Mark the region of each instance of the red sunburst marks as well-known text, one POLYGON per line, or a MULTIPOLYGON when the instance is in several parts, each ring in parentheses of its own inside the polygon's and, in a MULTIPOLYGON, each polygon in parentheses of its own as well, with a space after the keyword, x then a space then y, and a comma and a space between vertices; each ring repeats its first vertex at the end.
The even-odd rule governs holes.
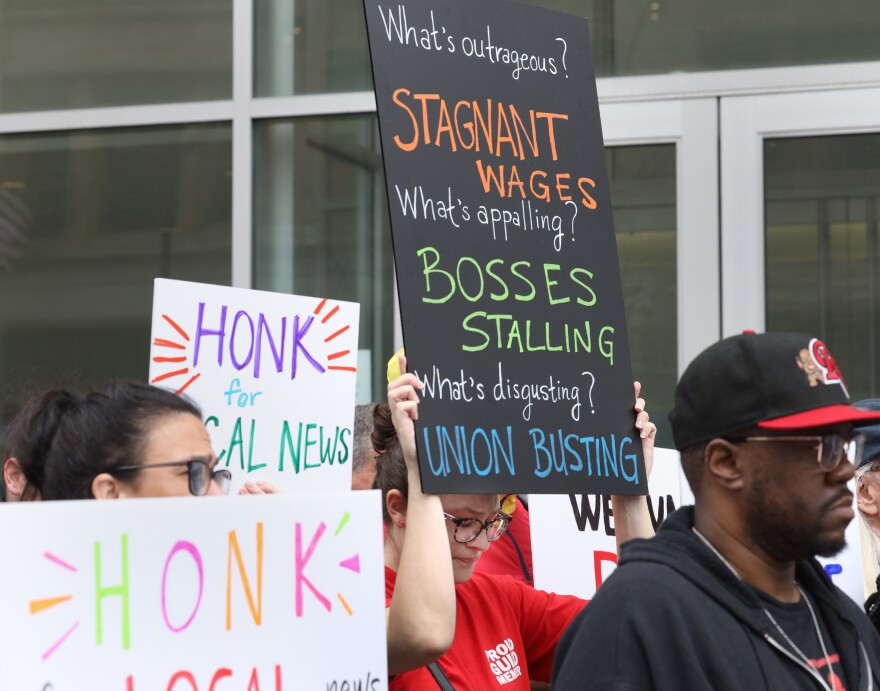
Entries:
MULTIPOLYGON (((318 304, 313 313, 316 318, 320 318, 320 323, 330 334, 323 339, 324 343, 328 344, 332 352, 335 339, 346 333, 350 328, 350 324, 340 325, 333 321, 341 309, 338 304, 332 306, 321 316, 323 310, 329 305, 327 297, 318 304)), ((326 368, 328 371, 357 372, 357 367, 344 363, 343 359, 352 354, 352 349, 343 347, 326 355, 328 364, 326 368)))
POLYGON ((196 372, 190 376, 190 367, 184 366, 189 359, 188 349, 191 341, 190 337, 183 328, 168 315, 163 314, 162 318, 177 334, 176 338, 183 339, 183 344, 177 340, 170 340, 156 337, 152 344, 158 348, 168 349, 169 355, 155 355, 152 359, 154 363, 167 365, 169 369, 153 378, 150 384, 155 384, 166 380, 188 377, 185 382, 176 390, 175 394, 181 394, 202 375, 196 372))

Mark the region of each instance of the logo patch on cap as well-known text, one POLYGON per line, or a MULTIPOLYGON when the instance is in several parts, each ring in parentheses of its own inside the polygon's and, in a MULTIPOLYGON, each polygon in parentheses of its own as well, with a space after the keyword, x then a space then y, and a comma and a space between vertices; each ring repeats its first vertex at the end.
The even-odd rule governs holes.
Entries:
POLYGON ((801 349, 795 360, 799 368, 803 370, 811 387, 815 387, 822 383, 826 385, 839 384, 849 399, 849 394, 844 380, 834 358, 826 346, 821 340, 813 338, 810 342, 808 347, 801 349))

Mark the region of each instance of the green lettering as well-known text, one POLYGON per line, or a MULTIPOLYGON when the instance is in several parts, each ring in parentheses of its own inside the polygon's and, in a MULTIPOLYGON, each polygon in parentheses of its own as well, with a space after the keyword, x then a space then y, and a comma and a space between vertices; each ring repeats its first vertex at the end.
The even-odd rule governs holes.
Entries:
POLYGON ((283 423, 278 468, 279 472, 283 472, 284 468, 285 448, 289 452, 291 456, 295 474, 299 474, 300 470, 301 444, 302 438, 302 423, 299 423, 299 432, 297 446, 295 452, 293 447, 292 438, 289 427, 289 423, 285 420, 283 423))
POLYGON ((462 350, 469 352, 476 352, 484 350, 489 343, 490 339, 488 333, 477 327, 472 327, 470 324, 471 319, 475 317, 486 317, 486 313, 482 311, 477 311, 466 316, 462 323, 462 326, 465 331, 482 335, 485 339, 482 344, 470 346, 462 344, 462 350))
POLYGON ((440 256, 438 251, 432 247, 426 247, 417 251, 417 256, 423 259, 423 275, 425 279, 425 291, 428 295, 431 291, 430 274, 435 273, 445 277, 449 282, 450 286, 449 291, 443 298, 435 298, 423 297, 421 301, 431 304, 442 304, 449 300, 455 292, 456 288, 455 280, 451 274, 441 269, 436 268, 440 261, 440 256), (434 262, 429 265, 428 253, 433 253, 434 262))
POLYGON ((504 264, 504 259, 492 259, 486 266, 486 273, 498 283, 504 291, 502 294, 490 293, 490 298, 495 301, 504 301, 509 295, 509 290, 504 280, 492 271, 493 266, 496 264, 504 264))
POLYGON ((578 284, 588 292, 590 296, 590 300, 584 300, 580 297, 576 298, 577 303, 583 306, 589 307, 595 305, 597 301, 596 295, 592 288, 577 278, 575 274, 583 273, 587 275, 590 279, 594 278, 592 272, 582 268, 575 268, 571 270, 570 275, 571 280, 578 284))
POLYGON ((546 346, 533 347, 531 343, 531 320, 526 320, 526 347, 529 352, 543 351, 546 350, 546 346))
POLYGON ((558 271, 562 268, 557 264, 544 264, 544 268, 545 282, 550 306, 551 305, 563 304, 570 301, 570 297, 554 299, 551 290, 552 286, 558 285, 558 281, 550 279, 550 271, 558 271))
POLYGON ((525 276, 519 273, 516 269, 520 266, 530 267, 530 262, 524 260, 516 262, 511 265, 511 273, 529 286, 530 290, 530 294, 524 295, 516 294, 515 299, 519 301, 531 301, 536 296, 536 289, 533 283, 525 276))
POLYGON ((235 447, 239 446, 240 465, 242 472, 245 469, 243 447, 243 439, 241 425, 241 418, 239 417, 236 421, 232 434, 232 437, 228 448, 227 467, 229 464, 229 459, 232 455, 235 447))
POLYGON ((509 350, 511 349, 513 341, 516 340, 519 352, 522 353, 524 350, 518 321, 514 320, 512 324, 508 335, 507 348, 509 350))
POLYGON ((312 464, 309 463, 308 452, 309 447, 317 445, 319 441, 311 439, 311 432, 318 427, 316 423, 309 423, 306 427, 306 438, 304 460, 304 469, 313 468, 318 468, 321 464, 320 462, 312 464))
POLYGON ((95 542, 94 549, 96 619, 96 644, 101 645, 103 641, 102 601, 107 597, 114 596, 121 596, 122 630, 122 647, 127 651, 130 647, 130 612, 127 538, 127 534, 123 534, 121 540, 122 582, 118 586, 102 586, 101 551, 100 542, 95 542))
POLYGON ((252 418, 250 429, 249 448, 247 473, 249 473, 260 469, 266 467, 266 463, 262 463, 255 466, 252 461, 255 432, 255 420, 252 418))
POLYGON ((475 259, 468 257, 461 257, 457 264, 457 271, 456 276, 460 293, 465 299, 471 302, 476 302, 482 297, 484 290, 484 280, 480 264, 475 259), (475 267, 479 280, 479 292, 474 296, 469 295, 466 291, 461 276, 461 268, 463 263, 469 263, 475 267))
POLYGON ((614 345, 613 340, 604 340, 604 335, 609 331, 613 337, 614 331, 614 327, 606 326, 599 331, 599 349, 602 355, 608 359, 611 366, 613 366, 613 355, 614 345))

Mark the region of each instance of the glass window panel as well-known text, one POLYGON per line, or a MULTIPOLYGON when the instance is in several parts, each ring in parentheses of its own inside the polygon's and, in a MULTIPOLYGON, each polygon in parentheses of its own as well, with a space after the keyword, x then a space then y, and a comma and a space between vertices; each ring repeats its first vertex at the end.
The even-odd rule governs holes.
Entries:
POLYGON ((875 39, 880 23, 880 5, 874 0, 852 0, 836 3, 832 12, 824 0, 758 0, 675 2, 664 0, 625 2, 610 0, 523 0, 527 3, 589 17, 594 56, 599 76, 615 76, 802 65, 876 60, 880 58, 880 46, 875 39))
POLYGON ((393 353, 393 266, 382 162, 375 114, 272 121, 258 123, 255 134, 255 288, 353 301, 361 304, 359 344, 362 359, 359 368, 359 402, 385 400, 386 363, 393 353))
POLYGON ((854 400, 880 395, 877 354, 880 289, 880 269, 877 220, 880 203, 880 134, 766 140, 764 147, 766 224, 766 313, 768 330, 797 331, 815 335, 827 342, 846 377, 849 391, 854 400))
POLYGON ((651 419, 658 425, 657 446, 672 448, 673 444, 667 415, 673 406, 673 395, 677 377, 676 155, 674 144, 618 147, 605 149, 612 195, 613 208, 634 376, 641 382, 651 419))
POLYGON ((0 434, 26 395, 55 384, 86 385, 116 377, 147 380, 153 279, 163 277, 229 285, 231 277, 231 126, 220 124, 0 136, 0 382, 0 434))
POLYGON ((232 0, 59 0, 5 0, 0 3, 0 112, 7 112, 226 99, 232 94, 232 0))
MULTIPOLYGON (((627 2, 608 0, 524 0, 534 5, 589 17, 595 65, 599 77, 870 61, 880 59, 880 43, 875 39, 880 22, 880 5, 874 0, 850 0, 834 4, 832 12, 824 0, 760 0, 673 2, 666 0, 627 2)), ((256 96, 272 96, 371 89, 372 81, 361 0, 262 0, 256 4, 256 96)))
POLYGON ((255 59, 256 65, 255 96, 284 96, 298 94, 368 90, 373 88, 362 0, 262 0, 255 4, 255 59))

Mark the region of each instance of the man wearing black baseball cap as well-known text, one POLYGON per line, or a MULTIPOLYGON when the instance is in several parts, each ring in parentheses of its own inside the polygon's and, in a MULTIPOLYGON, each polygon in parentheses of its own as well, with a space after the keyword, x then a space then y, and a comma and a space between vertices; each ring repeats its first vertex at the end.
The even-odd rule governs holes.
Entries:
POLYGON ((670 413, 673 435, 696 504, 671 514, 653 540, 634 540, 622 546, 619 566, 564 635, 556 654, 554 689, 712 689, 716 691, 819 688, 834 691, 880 688, 880 639, 861 609, 832 583, 814 556, 835 554, 845 546, 845 528, 853 518, 853 497, 847 486, 864 449, 857 427, 880 421, 880 412, 851 408, 845 381, 829 351, 820 340, 799 334, 748 334, 727 338, 704 351, 688 367, 677 386, 674 410, 670 413))

